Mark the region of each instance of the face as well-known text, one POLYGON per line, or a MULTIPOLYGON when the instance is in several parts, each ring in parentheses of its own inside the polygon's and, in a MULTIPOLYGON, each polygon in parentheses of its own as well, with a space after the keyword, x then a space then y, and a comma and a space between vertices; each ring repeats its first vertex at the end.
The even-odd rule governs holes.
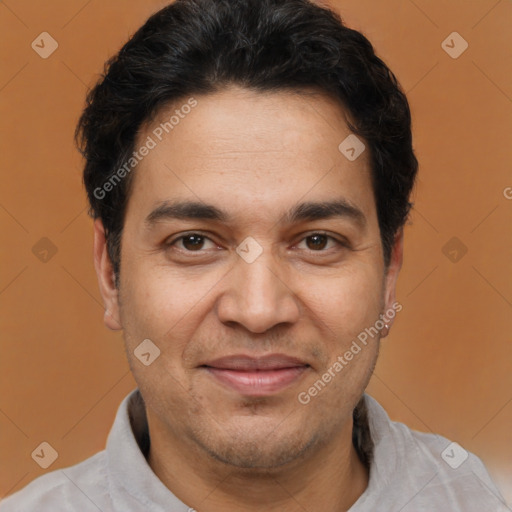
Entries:
POLYGON ((351 359, 344 356, 362 331, 373 326, 393 303, 395 284, 401 262, 401 238, 397 238, 390 266, 386 275, 371 179, 368 149, 351 162, 337 148, 350 133, 343 108, 325 95, 285 92, 259 93, 233 87, 219 93, 194 97, 197 103, 192 109, 180 108, 187 100, 164 111, 139 133, 138 148, 151 138, 157 143, 136 167, 123 232, 119 291, 113 284, 100 220, 95 223, 96 268, 107 309, 106 322, 111 329, 123 329, 129 364, 146 403, 149 426, 164 433, 169 442, 195 450, 198 454, 242 468, 273 468, 300 458, 318 446, 331 443, 350 425, 352 412, 368 382, 378 354, 378 335, 369 339, 351 359), (181 118, 168 133, 157 129, 178 109, 181 118), (143 345, 147 366, 136 357, 141 341, 149 339, 152 345, 143 345), (153 360, 154 345, 161 353, 153 360))

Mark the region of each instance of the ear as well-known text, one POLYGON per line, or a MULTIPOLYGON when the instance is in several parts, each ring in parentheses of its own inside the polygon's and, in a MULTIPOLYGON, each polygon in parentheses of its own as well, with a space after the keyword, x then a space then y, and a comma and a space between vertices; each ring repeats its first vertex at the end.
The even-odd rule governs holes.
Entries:
MULTIPOLYGON (((403 258, 403 240, 404 236, 402 227, 400 229, 395 236, 391 254, 390 261, 385 279, 384 300, 384 313, 389 310, 394 310, 393 305, 396 301, 396 285, 399 273, 402 266, 403 258)), ((386 321, 386 322, 390 329, 394 319, 394 317, 386 321)), ((385 337, 389 332, 389 328, 382 332, 381 337, 385 337)))
POLYGON ((100 290, 106 310, 104 316, 105 325, 112 330, 119 330, 123 327, 120 322, 118 296, 118 290, 115 285, 113 266, 112 265, 108 254, 104 227, 100 219, 94 220, 94 262, 100 290))

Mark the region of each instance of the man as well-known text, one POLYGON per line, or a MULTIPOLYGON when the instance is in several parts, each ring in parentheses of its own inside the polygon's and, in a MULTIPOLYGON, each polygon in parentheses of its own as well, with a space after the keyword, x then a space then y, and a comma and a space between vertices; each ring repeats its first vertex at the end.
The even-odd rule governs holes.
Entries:
POLYGON ((0 504, 0 511, 259 511, 496 511, 508 509, 480 460, 443 437, 411 431, 403 424, 391 422, 379 403, 364 393, 377 360, 380 338, 386 336, 401 305, 394 295, 402 260, 403 229, 418 165, 412 149, 409 105, 395 78, 361 34, 345 27, 334 13, 306 0, 179 0, 151 17, 121 50, 91 93, 77 132, 85 160, 84 179, 94 219, 94 259, 109 329, 123 329, 127 356, 138 387, 121 404, 105 450, 78 465, 47 474, 0 504))

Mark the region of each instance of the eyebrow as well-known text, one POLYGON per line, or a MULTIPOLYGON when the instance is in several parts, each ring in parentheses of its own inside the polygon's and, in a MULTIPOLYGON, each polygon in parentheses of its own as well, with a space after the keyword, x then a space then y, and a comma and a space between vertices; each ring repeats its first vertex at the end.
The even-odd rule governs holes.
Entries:
MULTIPOLYGON (((294 206, 283 216, 282 222, 286 224, 292 224, 304 221, 311 221, 335 218, 347 218, 355 222, 362 227, 366 227, 366 218, 363 211, 343 197, 335 200, 316 202, 304 202, 294 206)), ((164 201, 152 211, 145 219, 145 224, 150 228, 161 221, 178 219, 179 220, 208 220, 229 223, 233 217, 216 206, 194 201, 164 201)))

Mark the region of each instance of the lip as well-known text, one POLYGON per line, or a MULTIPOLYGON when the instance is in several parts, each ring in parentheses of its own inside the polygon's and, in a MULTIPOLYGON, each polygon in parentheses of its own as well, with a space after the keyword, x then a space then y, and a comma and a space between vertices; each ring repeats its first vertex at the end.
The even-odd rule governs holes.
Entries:
POLYGON ((247 396, 265 396, 277 393, 297 382, 305 371, 309 368, 308 364, 299 359, 282 354, 273 354, 257 358, 244 355, 234 355, 220 358, 202 365, 215 379, 225 386, 247 396))

